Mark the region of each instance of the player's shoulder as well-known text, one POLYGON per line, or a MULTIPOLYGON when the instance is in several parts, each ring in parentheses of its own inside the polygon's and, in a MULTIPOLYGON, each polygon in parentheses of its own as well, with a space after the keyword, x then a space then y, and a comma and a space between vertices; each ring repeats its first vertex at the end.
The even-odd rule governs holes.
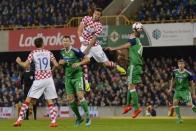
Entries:
POLYGON ((172 72, 174 73, 179 71, 178 67, 176 70, 175 68, 172 72))
POLYGON ((73 47, 70 49, 75 52, 80 52, 80 49, 73 47))
POLYGON ((189 74, 189 75, 193 75, 192 74, 189 70, 185 69, 185 72, 189 74))
POLYGON ((92 18, 92 16, 84 16, 83 19, 87 20, 91 20, 92 18))

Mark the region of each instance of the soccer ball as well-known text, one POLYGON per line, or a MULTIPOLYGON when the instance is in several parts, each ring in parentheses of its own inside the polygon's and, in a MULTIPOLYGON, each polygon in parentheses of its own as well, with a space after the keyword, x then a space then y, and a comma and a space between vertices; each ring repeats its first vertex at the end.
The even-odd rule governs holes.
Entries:
POLYGON ((141 32, 143 30, 143 26, 140 22, 136 22, 132 25, 132 29, 136 31, 141 32))

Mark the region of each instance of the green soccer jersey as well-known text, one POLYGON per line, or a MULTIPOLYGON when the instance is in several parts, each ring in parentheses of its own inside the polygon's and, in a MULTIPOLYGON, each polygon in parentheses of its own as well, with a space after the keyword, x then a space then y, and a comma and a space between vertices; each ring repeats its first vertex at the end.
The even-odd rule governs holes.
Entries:
POLYGON ((143 65, 142 52, 143 54, 143 47, 141 43, 139 38, 131 38, 131 40, 130 38, 128 42, 132 45, 129 47, 129 56, 130 64, 133 65, 143 65))
POLYGON ((67 52, 65 49, 63 49, 60 51, 61 57, 61 59, 64 59, 65 63, 65 74, 66 78, 70 78, 72 79, 76 78, 80 77, 78 78, 82 77, 83 73, 82 71, 82 67, 74 68, 72 68, 72 64, 75 63, 79 62, 80 60, 84 55, 79 49, 71 47, 67 52))
POLYGON ((185 68, 184 71, 179 71, 181 70, 177 69, 173 71, 172 76, 175 81, 175 90, 178 91, 189 90, 189 84, 191 83, 189 83, 192 79, 192 75, 189 71, 188 72, 185 68))

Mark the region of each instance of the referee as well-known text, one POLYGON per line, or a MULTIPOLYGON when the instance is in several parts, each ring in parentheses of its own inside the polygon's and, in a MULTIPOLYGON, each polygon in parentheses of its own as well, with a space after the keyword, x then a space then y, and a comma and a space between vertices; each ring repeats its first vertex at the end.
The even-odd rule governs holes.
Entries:
MULTIPOLYGON (((21 84, 24 88, 24 98, 26 98, 31 87, 33 83, 34 79, 34 67, 30 66, 27 68, 26 68, 22 75, 21 80, 21 84)), ((36 113, 37 115, 37 107, 36 100, 32 101, 33 112, 34 120, 38 119, 37 118, 36 115, 37 117, 36 113)), ((29 108, 26 112, 25 119, 26 120, 30 119, 29 118, 29 108)))

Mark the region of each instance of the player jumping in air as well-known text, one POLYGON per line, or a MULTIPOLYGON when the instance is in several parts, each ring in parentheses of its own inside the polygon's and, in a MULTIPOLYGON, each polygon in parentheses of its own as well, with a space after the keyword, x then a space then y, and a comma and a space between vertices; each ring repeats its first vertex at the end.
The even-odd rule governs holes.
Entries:
MULTIPOLYGON (((102 10, 100 8, 96 8, 94 11, 93 16, 85 16, 82 20, 78 28, 78 34, 81 45, 81 51, 84 51, 87 47, 89 44, 93 44, 94 46, 92 47, 87 55, 88 56, 90 62, 90 58, 93 57, 97 62, 102 63, 106 66, 115 68, 122 74, 126 74, 126 72, 124 68, 123 68, 111 61, 109 61, 101 46, 100 45, 99 40, 98 42, 97 38, 101 33, 103 29, 103 26, 100 21, 100 18, 102 14, 102 10)), ((84 67, 84 75, 85 87, 86 91, 88 91, 90 90, 90 86, 88 82, 88 70, 86 64, 84 67)))
POLYGON ((194 96, 194 83, 192 78, 192 74, 187 70, 185 68, 185 63, 183 59, 179 59, 177 65, 178 63, 178 69, 175 69, 172 73, 172 77, 170 83, 170 88, 168 92, 172 92, 173 85, 175 84, 175 92, 173 98, 173 104, 176 114, 177 118, 176 123, 178 124, 182 123, 182 120, 180 112, 179 102, 181 101, 187 103, 187 105, 191 107, 194 112, 196 113, 196 107, 192 102, 191 92, 192 92, 194 96))
POLYGON ((52 73, 50 63, 52 62, 55 67, 58 67, 58 64, 54 56, 50 51, 43 49, 44 44, 43 43, 43 39, 41 38, 39 38, 35 39, 34 43, 37 49, 33 50, 28 56, 27 60, 25 62, 21 61, 20 57, 17 57, 16 61, 18 64, 24 68, 26 68, 31 65, 29 64, 32 62, 34 62, 35 66, 35 79, 28 93, 27 97, 25 101, 22 105, 17 121, 15 122, 13 126, 17 127, 22 125, 22 121, 29 106, 30 101, 33 99, 39 99, 43 93, 47 102, 50 114, 51 122, 50 127, 56 127, 59 125, 56 123, 57 113, 52 100, 57 98, 57 95, 54 83, 52 76, 52 73))
POLYGON ((83 87, 83 73, 81 65, 88 63, 88 59, 80 50, 72 47, 71 44, 71 40, 69 36, 64 36, 63 39, 64 48, 61 51, 61 60, 59 62, 60 65, 64 65, 65 71, 65 88, 67 96, 68 104, 69 102, 70 107, 75 114, 77 118, 76 117, 75 125, 78 126, 83 122, 83 119, 80 114, 78 109, 77 100, 79 101, 80 105, 83 109, 85 113, 86 117, 86 124, 87 128, 91 123, 89 111, 87 102, 84 96, 83 87), (82 62, 81 60, 82 58, 82 62), (76 95, 76 99, 75 97, 76 95))
POLYGON ((123 115, 132 109, 131 103, 131 99, 132 100, 132 104, 134 108, 134 111, 132 115, 132 118, 135 118, 140 114, 141 110, 138 103, 138 95, 136 91, 136 85, 140 83, 141 81, 142 68, 143 62, 142 57, 143 47, 140 41, 139 36, 140 38, 140 33, 143 29, 143 27, 141 23, 137 22, 133 24, 133 33, 131 33, 129 39, 127 43, 122 45, 118 47, 113 48, 109 47, 107 49, 111 50, 111 51, 124 49, 128 49, 129 51, 129 64, 130 62, 128 69, 128 83, 127 102, 127 106, 124 108, 123 115))

